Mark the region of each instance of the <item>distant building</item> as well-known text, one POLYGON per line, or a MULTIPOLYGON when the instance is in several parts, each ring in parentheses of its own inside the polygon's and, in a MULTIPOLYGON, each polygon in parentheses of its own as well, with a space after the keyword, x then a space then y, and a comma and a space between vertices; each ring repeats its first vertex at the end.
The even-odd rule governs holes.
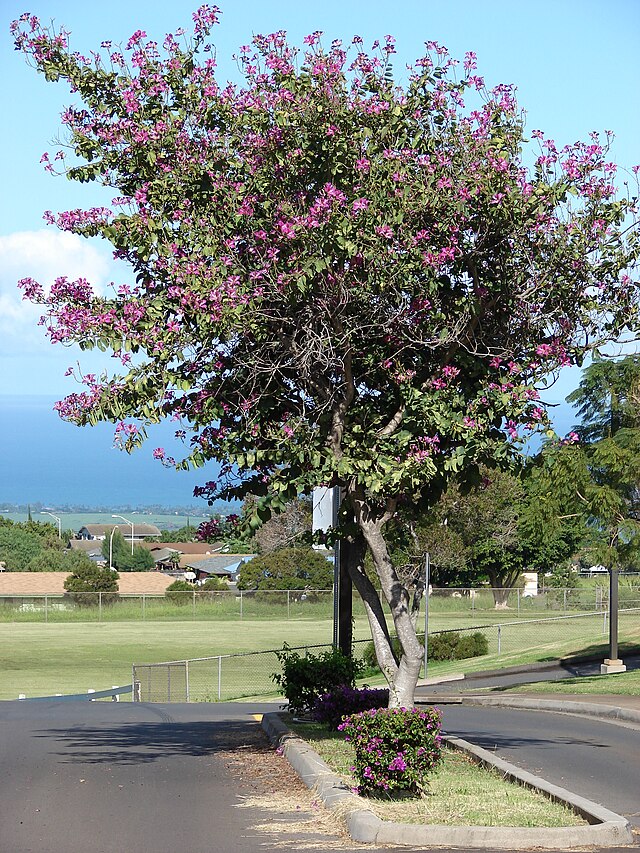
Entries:
POLYGON ((195 574, 196 580, 203 581, 211 577, 223 578, 235 582, 237 574, 241 567, 247 561, 251 560, 255 555, 221 554, 204 559, 193 560, 185 564, 186 568, 195 574))
MULTIPOLYGON (((79 539, 86 540, 104 540, 109 537, 114 529, 118 530, 122 535, 124 539, 131 541, 132 535, 132 526, 129 524, 89 524, 82 527, 77 535, 79 539)), ((133 537, 134 541, 152 537, 156 537, 160 536, 161 531, 154 525, 143 523, 138 524, 134 523, 133 528, 133 537)))
POLYGON ((102 540, 92 539, 71 539, 68 546, 71 550, 78 551, 85 553, 90 560, 97 563, 107 563, 102 553, 102 540))

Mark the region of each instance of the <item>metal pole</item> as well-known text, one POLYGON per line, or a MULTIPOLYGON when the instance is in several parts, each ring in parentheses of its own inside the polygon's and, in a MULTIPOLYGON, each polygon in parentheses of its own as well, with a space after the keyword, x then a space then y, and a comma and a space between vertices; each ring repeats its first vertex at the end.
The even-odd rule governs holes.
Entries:
POLYGON ((190 701, 189 678, 189 661, 185 659, 185 673, 186 695, 186 702, 189 703, 190 701))
POLYGON ((498 647, 497 652, 499 656, 501 653, 501 625, 497 625, 497 645, 498 647))
MULTIPOLYGON (((340 576, 341 554, 341 543, 338 538, 334 544, 334 569, 333 592, 333 636, 332 641, 334 649, 339 649, 340 597, 340 576)), ((332 491, 332 528, 337 528, 339 521, 339 509, 341 497, 340 487, 334 487, 332 491)))
POLYGON ((218 656, 218 700, 221 701, 221 685, 222 665, 221 666, 222 656, 218 656))
POLYGON ((618 659, 618 569, 613 567, 610 571, 610 602, 609 641, 610 649, 609 658, 612 662, 618 659))
POLYGON ((98 592, 99 598, 99 622, 102 622, 102 592, 98 592))
POLYGON ((41 514, 45 514, 49 515, 57 521, 58 531, 58 538, 61 539, 61 518, 48 511, 41 511, 40 515, 41 514))
POLYGON ((290 590, 287 590, 287 618, 289 621, 290 617, 290 590))
POLYGON ((427 678, 428 668, 428 638, 429 616, 429 596, 430 574, 430 557, 429 553, 426 553, 425 558, 425 590, 424 594, 425 600, 425 625, 424 648, 424 678, 427 678))
POLYGON ((48 621, 48 597, 49 596, 45 595, 45 623, 49 622, 48 621))

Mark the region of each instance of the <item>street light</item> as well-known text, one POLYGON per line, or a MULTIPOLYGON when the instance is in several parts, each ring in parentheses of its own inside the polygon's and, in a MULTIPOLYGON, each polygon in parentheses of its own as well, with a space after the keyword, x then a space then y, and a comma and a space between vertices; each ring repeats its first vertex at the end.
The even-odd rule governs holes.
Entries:
POLYGON ((61 521, 60 517, 57 516, 50 512, 46 511, 41 511, 40 515, 41 514, 45 514, 49 515, 57 521, 58 529, 58 536, 60 540, 61 538, 61 521))
POLYGON ((113 533, 117 530, 117 526, 114 526, 111 531, 109 543, 109 568, 113 570, 113 561, 112 557, 113 553, 113 533))
POLYGON ((117 518, 121 519, 131 526, 131 553, 133 557, 134 543, 133 545, 134 533, 134 523, 120 515, 112 515, 112 518, 117 518))

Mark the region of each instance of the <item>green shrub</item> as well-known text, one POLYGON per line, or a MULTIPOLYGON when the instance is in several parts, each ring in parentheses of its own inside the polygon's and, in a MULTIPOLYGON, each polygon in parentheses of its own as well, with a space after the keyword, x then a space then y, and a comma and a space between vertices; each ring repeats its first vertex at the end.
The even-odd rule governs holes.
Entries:
MULTIPOLYGON (((443 661, 460 660, 488 654, 488 638, 481 632, 475 632, 471 634, 462 634, 455 631, 448 631, 429 635, 428 658, 433 661, 443 661)), ((378 668, 373 642, 369 642, 365 647, 362 658, 366 668, 378 668)), ((398 660, 402 652, 399 640, 396 636, 392 636, 392 649, 398 660)))
POLYGON ((74 572, 67 577, 64 582, 64 588, 69 593, 69 597, 81 606, 93 606, 111 604, 118 601, 118 573, 106 568, 102 568, 95 563, 89 562, 75 568, 74 572))
POLYGON ((167 587, 165 594, 166 598, 175 604, 182 605, 187 605, 192 603, 193 599, 193 594, 195 589, 194 585, 187 581, 178 579, 167 587))
MULTIPOLYGON (((378 669, 379 667, 374 646, 373 641, 369 641, 364 648, 362 655, 363 664, 366 668, 373 669, 378 669)), ((399 639, 394 634, 391 639, 392 650, 397 660, 399 660, 402 653, 402 651, 399 639)))
POLYGON ((219 578, 214 576, 207 579, 202 585, 198 587, 196 591, 200 592, 219 591, 229 590, 228 582, 223 578, 219 578))
POLYGON ((338 727, 353 746, 355 755, 354 774, 358 784, 358 792, 362 794, 391 794, 396 791, 406 792, 419 797, 427 788, 427 774, 441 761, 441 715, 437 709, 402 708, 370 710, 348 717, 338 727))
POLYGON ((308 654, 304 657, 293 651, 285 644, 281 652, 276 653, 281 666, 281 672, 272 674, 271 678, 280 688, 288 702, 289 710, 295 714, 307 714, 312 710, 317 699, 337 686, 344 685, 354 686, 356 677, 362 670, 362 664, 336 649, 329 652, 323 652, 318 655, 308 654))
POLYGON ((456 650, 459 639, 459 634, 452 632, 436 634, 429 637, 428 646, 428 659, 436 661, 447 661, 456 659, 456 650))
POLYGON ((241 590, 258 589, 288 590, 313 589, 332 589, 334 566, 321 554, 311 548, 283 548, 254 558, 245 563, 240 569, 236 588, 241 590))
POLYGON ((456 648, 456 655, 455 659, 460 660, 484 655, 488 654, 488 639, 482 632, 475 632, 471 634, 458 635, 459 639, 456 648))

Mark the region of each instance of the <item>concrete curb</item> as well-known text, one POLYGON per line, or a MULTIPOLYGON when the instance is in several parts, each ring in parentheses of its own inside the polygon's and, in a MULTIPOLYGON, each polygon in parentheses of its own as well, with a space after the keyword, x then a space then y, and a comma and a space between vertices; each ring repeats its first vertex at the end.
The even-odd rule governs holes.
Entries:
POLYGON ((282 752, 307 786, 314 789, 329 808, 340 810, 352 839, 359 842, 411 846, 450 846, 471 849, 511 849, 529 847, 572 850, 584 846, 612 847, 633 843, 633 837, 629 822, 624 818, 594 803, 517 768, 483 749, 457 738, 444 738, 450 745, 467 753, 471 758, 484 766, 493 767, 511 780, 545 793, 551 798, 572 808, 588 821, 588 827, 553 828, 417 825, 381 821, 366 805, 366 801, 352 793, 346 785, 306 743, 291 732, 276 713, 263 715, 262 725, 269 738, 282 752))
POLYGON ((624 722, 640 724, 640 711, 634 709, 602 704, 578 701, 523 697, 499 696, 490 696, 462 693, 449 696, 445 695, 416 697, 416 704, 423 705, 452 704, 494 706, 526 710, 544 711, 594 717, 611 722, 624 722))

